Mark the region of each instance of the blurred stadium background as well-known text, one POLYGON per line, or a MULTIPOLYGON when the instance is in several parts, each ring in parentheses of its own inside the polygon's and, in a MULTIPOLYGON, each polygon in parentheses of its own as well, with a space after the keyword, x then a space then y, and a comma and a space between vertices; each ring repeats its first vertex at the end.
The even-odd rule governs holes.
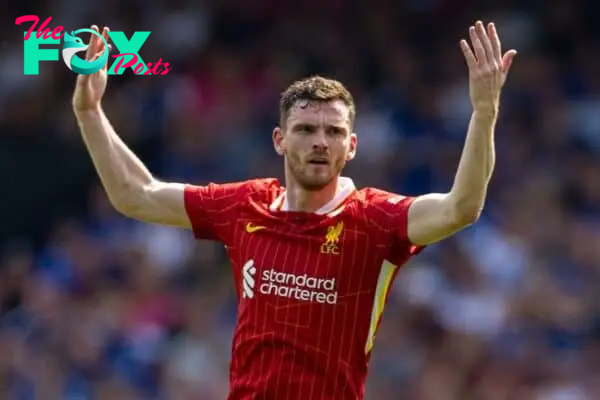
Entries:
POLYGON ((23 75, 23 30, 13 22, 20 15, 53 16, 50 27, 84 28, 93 23, 132 35, 135 30, 153 31, 140 52, 146 62, 168 61, 174 69, 166 76, 138 77, 130 72, 111 77, 103 106, 116 129, 160 178, 199 183, 281 175, 282 160, 276 157, 269 139, 277 117, 279 91, 297 78, 316 73, 337 77, 352 89, 358 104, 359 153, 346 172, 358 183, 409 194, 446 190, 450 185, 463 142, 470 109, 464 61, 457 43, 474 19, 496 20, 504 46, 520 50, 506 88, 497 136, 498 161, 485 213, 478 225, 424 252, 398 275, 376 344, 368 381, 367 400, 583 400, 600 398, 600 258, 600 50, 595 3, 581 0, 402 0, 351 0, 259 1, 236 0, 102 1, 35 0, 5 5, 0 30, 0 115, 1 249, 0 397, 4 399, 133 399, 216 400, 226 398, 230 339, 235 319, 234 289, 222 247, 208 242, 194 243, 190 233, 125 220, 112 210, 84 149, 70 107, 75 75, 60 62, 42 62, 39 76, 23 75))

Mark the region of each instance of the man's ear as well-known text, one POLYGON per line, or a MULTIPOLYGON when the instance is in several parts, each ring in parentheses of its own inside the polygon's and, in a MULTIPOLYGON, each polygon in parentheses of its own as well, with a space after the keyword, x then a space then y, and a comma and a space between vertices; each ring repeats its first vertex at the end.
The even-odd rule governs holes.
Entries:
POLYGON ((350 148, 348 153, 346 157, 346 161, 350 161, 354 159, 356 155, 357 147, 358 142, 356 133, 352 133, 350 137, 350 148))
POLYGON ((285 152, 285 140, 283 132, 281 128, 279 127, 275 127, 272 134, 273 144, 275 150, 279 155, 283 156, 285 152))

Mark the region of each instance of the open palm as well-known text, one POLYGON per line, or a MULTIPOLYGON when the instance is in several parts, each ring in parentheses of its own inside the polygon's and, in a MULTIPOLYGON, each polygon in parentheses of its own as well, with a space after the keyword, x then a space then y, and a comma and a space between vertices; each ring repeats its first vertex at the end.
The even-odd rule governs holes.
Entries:
POLYGON ((517 53, 514 49, 509 50, 503 54, 499 37, 494 24, 489 22, 487 29, 481 21, 477 21, 475 25, 469 28, 469 34, 471 41, 471 47, 466 40, 461 40, 460 45, 469 70, 470 95, 473 107, 477 111, 481 111, 495 113, 499 106, 500 94, 510 68, 517 53))
MULTIPOLYGON (((107 84, 107 62, 100 70, 92 74, 86 75, 78 75, 73 98, 73 106, 76 111, 83 111, 93 109, 98 107, 105 92, 107 84)), ((91 35, 89 46, 86 52, 86 61, 93 61, 102 55, 104 48, 104 44, 100 38, 95 35, 91 35)), ((102 35, 108 44, 109 39, 108 35, 109 27, 104 27, 102 35)), ((94 25, 90 28, 99 33, 98 26, 94 25)))

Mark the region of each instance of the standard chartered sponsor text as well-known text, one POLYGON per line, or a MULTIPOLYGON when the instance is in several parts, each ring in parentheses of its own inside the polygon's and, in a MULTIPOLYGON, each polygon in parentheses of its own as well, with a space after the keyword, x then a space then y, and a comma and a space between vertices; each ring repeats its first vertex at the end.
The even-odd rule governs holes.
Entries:
POLYGON ((335 278, 327 279, 313 277, 306 274, 298 275, 287 273, 279 272, 273 269, 263 270, 261 277, 261 283, 259 289, 262 294, 268 295, 272 295, 299 300, 327 304, 336 304, 338 295, 335 286, 335 278))

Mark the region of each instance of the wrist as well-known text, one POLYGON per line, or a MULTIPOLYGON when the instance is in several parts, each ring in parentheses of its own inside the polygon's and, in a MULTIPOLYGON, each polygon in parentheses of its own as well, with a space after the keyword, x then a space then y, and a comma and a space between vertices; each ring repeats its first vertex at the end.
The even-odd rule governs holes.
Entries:
POLYGON ((474 108, 473 113, 473 117, 479 120, 488 121, 492 122, 496 120, 498 115, 499 111, 497 108, 493 107, 477 107, 479 108, 474 108))
POLYGON ((80 107, 74 107, 74 112, 77 118, 79 119, 92 117, 96 117, 100 115, 102 110, 101 111, 101 107, 98 103, 98 105, 90 107, 78 108, 80 107))

